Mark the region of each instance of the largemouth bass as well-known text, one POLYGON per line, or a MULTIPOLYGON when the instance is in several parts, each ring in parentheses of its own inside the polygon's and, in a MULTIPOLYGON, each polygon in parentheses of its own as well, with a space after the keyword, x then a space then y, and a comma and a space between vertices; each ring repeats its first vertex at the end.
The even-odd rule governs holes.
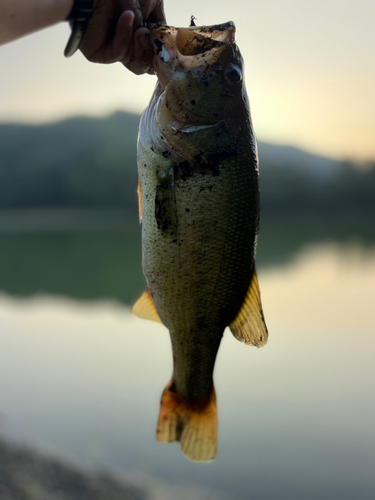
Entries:
POLYGON ((150 102, 141 119, 138 144, 139 201, 142 226, 143 268, 149 287, 132 310, 137 316, 160 321, 169 329, 173 352, 173 375, 162 396, 156 439, 167 442, 179 441, 184 454, 193 461, 213 460, 217 452, 217 413, 213 377, 214 364, 224 330, 228 326, 239 341, 259 347, 265 345, 268 335, 263 315, 255 266, 255 257, 260 213, 257 150, 243 76, 243 61, 234 39, 236 26, 231 22, 209 27, 177 28, 157 25, 151 32, 155 50, 153 63, 158 82, 150 102))

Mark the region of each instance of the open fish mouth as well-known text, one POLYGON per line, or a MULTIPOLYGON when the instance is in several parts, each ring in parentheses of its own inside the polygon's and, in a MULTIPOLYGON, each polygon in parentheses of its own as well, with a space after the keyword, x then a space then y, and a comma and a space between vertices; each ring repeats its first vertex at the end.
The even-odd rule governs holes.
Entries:
POLYGON ((235 25, 232 21, 226 23, 209 27, 199 27, 179 28, 176 37, 176 47, 180 54, 186 56, 196 56, 207 52, 214 48, 218 48, 224 44, 229 44, 234 42, 235 38, 235 25))
POLYGON ((211 26, 196 26, 185 28, 176 28, 164 25, 155 25, 151 29, 151 37, 153 41, 155 55, 153 64, 155 72, 158 74, 159 80, 164 88, 167 83, 166 78, 160 75, 161 71, 158 71, 163 65, 162 72, 167 74, 171 77, 171 72, 175 70, 176 66, 190 70, 203 65, 212 65, 217 62, 225 48, 235 43, 235 33, 236 29, 233 21, 225 23, 211 26))

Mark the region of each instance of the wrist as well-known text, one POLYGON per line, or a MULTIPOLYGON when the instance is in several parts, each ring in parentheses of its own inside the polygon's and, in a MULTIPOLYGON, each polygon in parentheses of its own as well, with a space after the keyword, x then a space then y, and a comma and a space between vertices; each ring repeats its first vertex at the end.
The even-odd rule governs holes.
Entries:
POLYGON ((0 44, 6 43, 26 35, 57 23, 65 19, 71 9, 73 4, 73 0, 0 0, 0 44))
MULTIPOLYGON (((35 19, 35 23, 39 23, 43 26, 40 27, 46 27, 57 23, 62 21, 66 18, 73 6, 74 0, 30 0, 32 14, 35 19)), ((20 0, 15 0, 17 4, 20 0)))

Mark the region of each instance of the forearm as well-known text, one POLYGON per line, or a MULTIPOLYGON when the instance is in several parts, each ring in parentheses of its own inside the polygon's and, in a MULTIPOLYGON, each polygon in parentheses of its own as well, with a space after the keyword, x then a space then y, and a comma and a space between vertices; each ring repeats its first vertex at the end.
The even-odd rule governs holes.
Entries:
POLYGON ((73 5, 73 0, 0 0, 0 45, 4 44, 11 41, 33 32, 57 23, 65 19, 69 13, 73 5))

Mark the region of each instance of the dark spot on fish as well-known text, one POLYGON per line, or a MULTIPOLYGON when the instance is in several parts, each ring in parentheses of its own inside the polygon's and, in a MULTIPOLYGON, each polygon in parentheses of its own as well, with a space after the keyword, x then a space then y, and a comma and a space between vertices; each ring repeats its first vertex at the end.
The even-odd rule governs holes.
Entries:
POLYGON ((164 158, 167 158, 170 154, 170 152, 166 150, 162 153, 162 154, 164 158))
POLYGON ((194 37, 187 40, 184 46, 179 48, 182 55, 189 56, 198 56, 219 45, 221 43, 210 37, 203 36, 196 33, 194 37))
POLYGON ((196 100, 194 98, 192 101, 191 99, 191 104, 194 105, 196 104, 196 100))
POLYGON ((206 31, 207 32, 221 31, 225 31, 229 28, 234 26, 233 22, 229 22, 217 25, 214 25, 210 27, 204 28, 202 30, 202 32, 206 31))
POLYGON ((215 185, 210 185, 208 186, 203 186, 200 188, 200 192, 205 191, 203 190, 209 189, 210 191, 211 192, 214 186, 215 185))
POLYGON ((201 83, 204 83, 205 86, 208 86, 209 85, 209 81, 208 81, 209 79, 207 75, 205 75, 201 77, 200 80, 201 83))
POLYGON ((185 181, 189 177, 194 173, 194 170, 190 168, 190 163, 186 160, 176 165, 175 166, 175 171, 174 169, 175 175, 175 181, 177 181, 181 179, 185 181))
POLYGON ((164 42, 162 42, 158 39, 154 39, 153 41, 156 47, 156 55, 157 55, 162 51, 163 43, 164 42))
POLYGON ((212 176, 219 176, 220 174, 219 165, 227 158, 237 155, 237 148, 233 146, 230 146, 226 148, 217 148, 215 152, 206 153, 202 152, 199 153, 194 157, 201 169, 201 173, 204 174, 208 171, 212 172, 212 176))
POLYGON ((158 228, 162 233, 177 237, 177 215, 175 195, 175 187, 174 170, 175 166, 172 164, 171 169, 161 177, 159 176, 159 172, 157 172, 158 180, 159 181, 156 187, 155 200, 155 217, 158 228))
POLYGON ((217 132, 215 132, 218 137, 222 132, 223 130, 226 126, 226 121, 224 120, 222 120, 219 125, 219 128, 215 131, 217 132))
POLYGON ((152 146, 151 147, 150 149, 154 152, 154 150, 152 146))
POLYGON ((189 208, 184 209, 187 210, 185 211, 189 213, 190 211, 190 209, 189 208))

